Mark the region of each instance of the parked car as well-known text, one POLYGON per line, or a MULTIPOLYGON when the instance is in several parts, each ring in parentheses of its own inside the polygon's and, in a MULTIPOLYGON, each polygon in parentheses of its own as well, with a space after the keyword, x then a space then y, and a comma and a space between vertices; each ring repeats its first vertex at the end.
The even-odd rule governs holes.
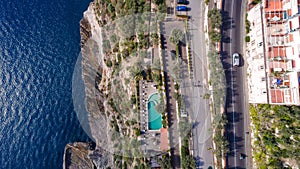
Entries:
POLYGON ((242 160, 246 158, 246 155, 244 154, 240 154, 240 160, 242 160))
POLYGON ((240 66, 240 58, 238 53, 234 53, 232 57, 232 60, 233 64, 232 62, 233 66, 240 66))
POLYGON ((187 5, 188 3, 188 1, 186 0, 177 0, 177 4, 182 4, 187 5))
POLYGON ((177 6, 176 9, 178 11, 186 11, 187 9, 187 7, 185 6, 177 6))

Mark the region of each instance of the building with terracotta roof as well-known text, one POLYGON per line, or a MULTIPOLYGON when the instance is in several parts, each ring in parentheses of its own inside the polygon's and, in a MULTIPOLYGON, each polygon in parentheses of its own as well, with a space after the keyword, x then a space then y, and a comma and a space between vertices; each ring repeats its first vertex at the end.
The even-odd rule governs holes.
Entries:
MULTIPOLYGON (((259 40, 259 44, 262 44, 263 52, 259 54, 264 61, 264 72, 253 76, 261 76, 262 81, 266 84, 262 86, 266 89, 265 92, 264 99, 255 99, 255 95, 249 95, 253 97, 250 101, 257 102, 256 100, 263 100, 263 103, 290 105, 300 105, 299 91, 300 75, 300 0, 263 0, 262 2, 248 12, 248 19, 251 23, 251 30, 249 34, 251 35, 260 31, 262 35, 263 39, 259 40), (255 25, 254 21, 251 17, 257 17, 258 13, 261 17, 261 25, 255 25), (257 28, 263 28, 260 30, 257 28)), ((261 84, 249 83, 249 89, 253 89, 258 85, 262 88, 261 84)), ((248 43, 247 50, 250 58, 254 56, 251 52, 248 43)), ((251 39, 250 44, 254 42, 258 38, 254 39, 251 39)), ((249 72, 251 75, 251 65, 249 64, 250 69, 249 72)), ((250 77, 250 83, 252 78, 250 77)))

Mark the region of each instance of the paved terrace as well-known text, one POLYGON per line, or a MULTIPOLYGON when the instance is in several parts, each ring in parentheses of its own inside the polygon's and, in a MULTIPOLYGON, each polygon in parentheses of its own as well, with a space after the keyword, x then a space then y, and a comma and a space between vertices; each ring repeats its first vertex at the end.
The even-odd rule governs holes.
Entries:
POLYGON ((139 81, 140 99, 140 111, 141 129, 142 133, 141 137, 142 143, 142 149, 144 153, 151 156, 152 155, 156 155, 161 154, 161 151, 167 151, 169 148, 168 134, 167 129, 162 128, 159 130, 149 130, 148 109, 148 100, 151 95, 158 92, 157 88, 155 87, 156 85, 155 83, 144 80, 139 81))
POLYGON ((152 82, 148 82, 144 80, 140 80, 142 81, 139 81, 140 101, 140 117, 141 127, 141 131, 144 132, 148 130, 149 130, 148 121, 148 99, 152 93, 157 93, 157 90, 154 83, 152 82))

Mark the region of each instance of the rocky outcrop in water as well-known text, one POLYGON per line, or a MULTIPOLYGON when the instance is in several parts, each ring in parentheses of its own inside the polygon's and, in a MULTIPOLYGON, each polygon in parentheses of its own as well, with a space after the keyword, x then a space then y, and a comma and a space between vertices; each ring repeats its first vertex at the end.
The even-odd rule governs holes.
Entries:
POLYGON ((95 167, 94 163, 93 163, 88 154, 89 154, 89 146, 87 143, 83 143, 77 142, 76 143, 68 144, 67 145, 65 148, 64 155, 64 161, 63 168, 66 169, 80 168, 83 169, 91 169, 95 167))
POLYGON ((65 147, 64 154, 64 161, 63 168, 66 169, 90 169, 103 168, 107 168, 109 165, 109 161, 107 157, 105 156, 107 155, 105 151, 99 148, 95 150, 94 148, 95 148, 93 144, 89 143, 75 142, 76 143, 69 144, 65 147))

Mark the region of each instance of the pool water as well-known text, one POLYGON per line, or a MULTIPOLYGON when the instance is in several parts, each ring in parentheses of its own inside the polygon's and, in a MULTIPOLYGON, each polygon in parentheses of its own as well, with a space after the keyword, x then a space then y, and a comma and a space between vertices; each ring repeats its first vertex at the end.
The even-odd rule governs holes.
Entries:
POLYGON ((148 101, 148 116, 149 126, 149 130, 160 130, 158 129, 162 128, 162 117, 160 113, 159 114, 155 108, 159 101, 159 97, 158 93, 156 93, 151 95, 148 101))

